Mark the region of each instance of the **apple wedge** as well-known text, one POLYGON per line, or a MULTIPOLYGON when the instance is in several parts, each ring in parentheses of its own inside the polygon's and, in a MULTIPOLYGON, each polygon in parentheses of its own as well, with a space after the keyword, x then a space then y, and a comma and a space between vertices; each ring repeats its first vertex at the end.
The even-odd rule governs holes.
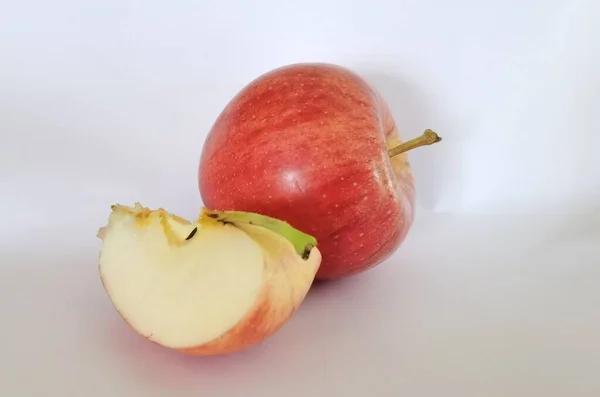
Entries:
POLYGON ((107 225, 99 229, 98 236, 102 241, 99 264, 102 283, 114 307, 124 320, 139 334, 160 345, 183 353, 195 355, 212 355, 236 352, 261 342, 277 331, 291 317, 302 302, 311 286, 321 262, 321 256, 314 238, 279 220, 253 213, 203 210, 197 222, 190 222, 162 209, 152 210, 137 203, 132 207, 117 205, 113 206, 107 225))

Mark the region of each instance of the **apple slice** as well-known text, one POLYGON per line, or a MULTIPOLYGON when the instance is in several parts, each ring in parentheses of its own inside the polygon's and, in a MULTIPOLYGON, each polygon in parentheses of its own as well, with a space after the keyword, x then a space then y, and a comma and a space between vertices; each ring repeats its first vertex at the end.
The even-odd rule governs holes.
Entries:
POLYGON ((189 222, 162 209, 152 210, 136 203, 134 207, 114 205, 107 225, 99 230, 98 236, 102 241, 99 266, 102 283, 114 307, 127 323, 138 333, 158 344, 187 354, 200 355, 225 354, 241 350, 261 342, 278 330, 294 313, 306 296, 321 262, 321 257, 314 238, 279 220, 253 213, 203 210, 197 222, 189 222))

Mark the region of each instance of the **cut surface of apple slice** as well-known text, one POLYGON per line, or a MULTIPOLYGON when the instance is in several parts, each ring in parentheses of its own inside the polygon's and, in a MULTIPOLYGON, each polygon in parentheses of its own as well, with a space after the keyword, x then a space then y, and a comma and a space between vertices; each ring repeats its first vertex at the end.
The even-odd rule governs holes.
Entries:
POLYGON ((288 320, 303 300, 313 281, 322 259, 313 238, 283 222, 256 214, 203 210, 197 222, 189 222, 162 209, 152 210, 137 204, 133 207, 114 205, 107 226, 100 229, 98 235, 102 240, 99 269, 103 285, 114 307, 128 324, 138 333, 160 345, 191 354, 221 354, 240 350, 260 342, 272 334, 288 320))

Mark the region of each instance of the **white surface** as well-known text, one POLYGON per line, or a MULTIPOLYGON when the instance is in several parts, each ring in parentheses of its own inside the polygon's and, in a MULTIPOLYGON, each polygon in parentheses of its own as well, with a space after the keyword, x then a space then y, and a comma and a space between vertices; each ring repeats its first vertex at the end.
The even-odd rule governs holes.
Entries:
POLYGON ((144 2, 124 1, 80 2, 62 0, 12 2, 0 6, 0 204, 6 209, 0 230, 0 311, 3 315, 0 348, 0 396, 41 396, 333 396, 600 396, 600 289, 600 161, 594 157, 599 146, 600 64, 600 3, 593 0, 505 1, 376 1, 353 5, 347 1, 308 0, 292 5, 281 1, 235 2, 144 2), (205 134, 224 105, 245 84, 268 69, 298 61, 328 61, 348 66, 366 76, 387 98, 405 137, 433 127, 445 138, 441 145, 411 153, 419 195, 419 213, 408 240, 393 258, 373 271, 338 283, 316 286, 298 314, 281 332, 261 346, 236 356, 198 359, 170 353, 134 336, 113 311, 98 281, 96 228, 105 223, 110 203, 139 201, 193 217, 200 206, 195 178, 198 158, 205 134))

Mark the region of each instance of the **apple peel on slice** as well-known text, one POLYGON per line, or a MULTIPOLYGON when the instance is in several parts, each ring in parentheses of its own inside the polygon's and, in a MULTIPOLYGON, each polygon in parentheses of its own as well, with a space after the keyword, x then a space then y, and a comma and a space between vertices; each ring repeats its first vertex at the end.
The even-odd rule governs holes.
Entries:
POLYGON ((315 239, 284 222, 258 214, 233 211, 213 211, 203 208, 198 221, 190 222, 162 209, 152 210, 137 203, 133 207, 113 205, 107 225, 99 229, 98 236, 102 241, 99 264, 102 283, 114 307, 124 320, 138 333, 159 345, 192 355, 212 355, 236 352, 261 342, 273 334, 290 319, 309 291, 321 262, 321 256, 315 239))

